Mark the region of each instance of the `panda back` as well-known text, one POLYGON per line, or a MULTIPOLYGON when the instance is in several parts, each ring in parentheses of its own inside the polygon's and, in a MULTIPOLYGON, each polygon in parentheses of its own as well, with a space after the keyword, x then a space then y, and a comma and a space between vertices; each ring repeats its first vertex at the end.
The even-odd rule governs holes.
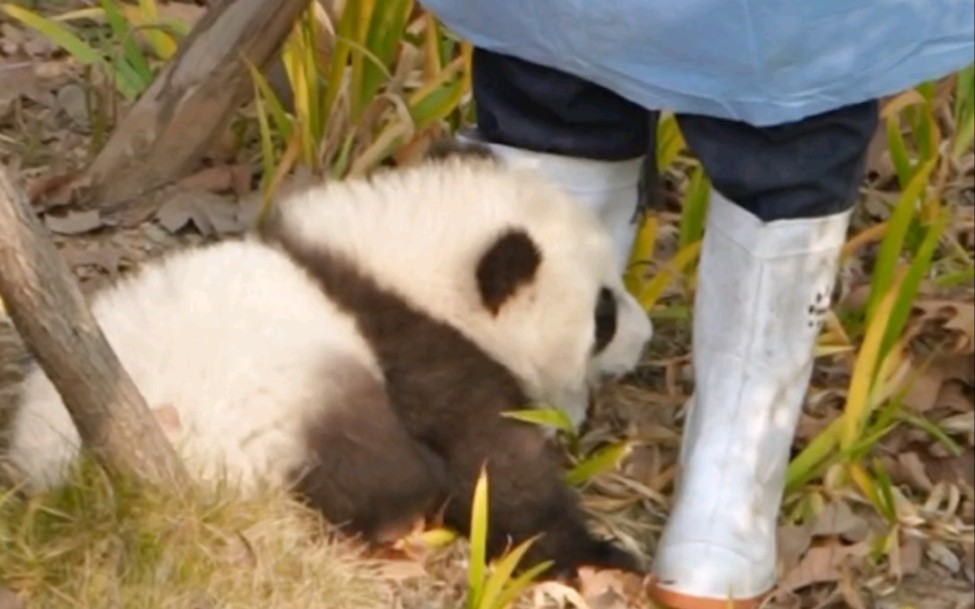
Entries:
MULTIPOLYGON (((91 309, 112 347, 151 408, 176 414, 163 427, 195 475, 206 477, 229 475, 232 481, 248 485, 264 477, 278 483, 307 459, 307 446, 300 439, 310 419, 319 418, 341 397, 342 379, 333 377, 353 365, 381 378, 369 348, 357 332, 354 321, 331 304, 313 282, 282 253, 257 241, 243 240, 180 252, 143 269, 140 273, 97 295, 91 309)), ((78 454, 78 434, 54 387, 37 366, 26 378, 12 428, 9 456, 33 485, 45 487, 59 483, 66 468, 78 454)))

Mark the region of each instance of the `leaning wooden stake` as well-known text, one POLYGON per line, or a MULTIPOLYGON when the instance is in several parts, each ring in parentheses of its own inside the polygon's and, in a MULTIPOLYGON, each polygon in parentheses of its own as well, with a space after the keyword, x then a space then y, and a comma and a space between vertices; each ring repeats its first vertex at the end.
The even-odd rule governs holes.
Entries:
POLYGON ((166 440, 137 389, 103 335, 67 265, 31 208, 23 191, 14 184, 5 169, 0 166, 0 295, 17 330, 60 394, 78 429, 83 442, 109 472, 184 488, 188 478, 170 443, 166 440))
POLYGON ((85 201, 93 205, 114 207, 151 190, 177 179, 193 169, 228 123, 234 110, 251 97, 253 87, 244 59, 262 68, 275 55, 302 11, 309 6, 309 0, 221 0, 212 6, 181 45, 179 51, 125 116, 79 183, 85 186, 85 201))

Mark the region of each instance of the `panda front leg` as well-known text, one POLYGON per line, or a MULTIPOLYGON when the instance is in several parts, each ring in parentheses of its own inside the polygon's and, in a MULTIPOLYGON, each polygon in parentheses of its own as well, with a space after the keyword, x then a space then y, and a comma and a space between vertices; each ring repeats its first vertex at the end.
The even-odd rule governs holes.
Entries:
POLYGON ((309 458, 302 468, 292 474, 298 494, 328 521, 348 534, 358 536, 371 543, 383 543, 408 532, 416 520, 422 518, 443 499, 445 473, 443 460, 425 445, 409 434, 392 408, 384 387, 363 371, 353 366, 344 366, 341 378, 355 389, 347 391, 349 398, 340 400, 308 420, 304 435, 309 458))
POLYGON ((539 534, 519 566, 521 571, 547 560, 555 562, 545 575, 571 579, 582 566, 642 572, 640 561, 608 540, 598 539, 589 529, 576 492, 563 481, 563 472, 554 449, 541 427, 501 418, 490 429, 474 428, 456 443, 457 448, 446 458, 446 480, 449 502, 445 511, 445 523, 469 535, 474 487, 482 465, 486 464, 488 479, 488 558, 497 558, 507 550, 534 536, 539 534))

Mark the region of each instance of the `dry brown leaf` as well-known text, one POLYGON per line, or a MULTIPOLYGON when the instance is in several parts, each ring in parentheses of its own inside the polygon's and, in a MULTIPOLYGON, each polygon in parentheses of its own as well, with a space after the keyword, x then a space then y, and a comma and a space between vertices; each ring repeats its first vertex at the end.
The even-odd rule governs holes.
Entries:
MULTIPOLYGON (((10 104, 18 98, 25 97, 42 103, 51 101, 51 91, 55 90, 69 82, 71 77, 69 68, 71 64, 64 61, 20 61, 0 63, 0 108, 5 104, 10 104)), ((0 109, 0 119, 5 113, 0 109)))
POLYGON ((639 607, 645 607, 647 602, 643 578, 635 574, 616 570, 602 570, 585 567, 579 570, 579 591, 591 609, 635 609, 639 607))
POLYGON ((919 301, 915 304, 915 309, 918 313, 914 323, 924 323, 940 325, 944 329, 957 335, 956 343, 953 347, 954 353, 971 354, 975 346, 975 305, 971 302, 932 298, 919 301))
POLYGON ((429 574, 423 564, 414 560, 381 560, 376 565, 376 570, 383 578, 398 582, 400 582, 414 578, 428 576, 429 574))
POLYGON ((930 480, 934 483, 945 482, 952 484, 961 484, 971 487, 975 486, 975 448, 969 446, 958 456, 952 456, 941 458, 934 458, 927 460, 925 468, 930 480))
POLYGON ((937 563, 952 573, 958 573, 962 568, 962 561, 949 547, 940 541, 934 540, 928 546, 925 552, 929 559, 937 563))
POLYGON ((801 417, 798 423, 795 435, 796 439, 805 442, 809 441, 816 437, 829 425, 831 421, 825 418, 813 417, 806 413, 802 413, 801 417))
POLYGON ((813 539, 812 530, 812 523, 807 522, 800 525, 784 525, 779 527, 777 531, 778 562, 780 572, 788 572, 792 570, 809 548, 813 539))
POLYGON ((909 388, 903 400, 904 406, 918 413, 924 413, 935 407, 938 395, 945 380, 945 371, 941 367, 933 366, 910 381, 909 388))
POLYGON ((965 553, 963 559, 963 565, 969 582, 975 585, 975 544, 965 544, 965 553))
POLYGON ((120 248, 108 245, 92 248, 84 248, 75 243, 69 242, 60 250, 61 255, 72 268, 83 266, 95 266, 107 272, 111 278, 116 277, 122 260, 127 257, 124 251, 120 248))
POLYGON ((26 57, 34 59, 50 57, 58 48, 38 32, 27 28, 20 28, 9 22, 0 23, 0 37, 2 37, 2 45, 0 49, 5 54, 12 57, 26 57))
POLYGON ((797 592, 802 589, 815 584, 834 582, 838 580, 840 567, 852 559, 866 554, 869 548, 865 542, 854 545, 842 545, 835 543, 811 548, 797 565, 784 576, 779 584, 779 589, 789 593, 797 592))
POLYGON ((165 20, 174 19, 184 22, 188 27, 192 28, 205 12, 207 7, 190 2, 167 2, 158 4, 158 11, 160 18, 165 20))
POLYGON ((218 165, 205 168, 179 181, 178 185, 187 191, 205 191, 215 193, 222 193, 233 191, 239 198, 244 196, 250 192, 251 171, 249 166, 245 164, 238 164, 234 165, 218 165))
POLYGON ((907 484, 916 490, 927 492, 931 491, 933 487, 933 483, 927 474, 925 465, 916 452, 903 452, 897 456, 897 467, 896 474, 893 472, 889 472, 892 478, 896 482, 902 482, 907 484))
POLYGON ((973 408, 973 404, 971 396, 961 382, 949 381, 943 385, 942 389, 938 396, 937 407, 956 413, 972 412, 973 408))
POLYGON ((592 609, 587 602, 576 589, 557 581, 544 581, 531 586, 532 596, 532 606, 537 607, 551 607, 550 601, 554 601, 560 609, 592 609))
POLYGON ((923 559, 923 548, 920 540, 914 537, 906 537, 903 543, 899 548, 898 558, 900 564, 896 565, 897 571, 894 573, 898 578, 918 573, 922 567, 923 559))
POLYGON ((238 206, 222 197, 209 192, 181 190, 160 206, 156 216, 161 225, 173 235, 192 223, 203 236, 209 237, 219 235, 237 234, 245 228, 238 219, 238 206))
POLYGON ((971 348, 975 343, 975 306, 971 303, 958 303, 954 316, 945 323, 946 328, 957 331, 965 335, 968 340, 967 345, 971 348))
POLYGON ((65 235, 77 235, 87 233, 97 229, 103 226, 103 221, 98 210, 71 210, 62 215, 46 214, 44 218, 46 226, 53 232, 65 235))
POLYGON ((840 536, 850 541, 862 541, 869 532, 869 526, 864 518, 855 514, 846 502, 838 500, 826 504, 816 517, 811 528, 811 536, 818 537, 840 536))
POLYGON ((857 586, 857 582, 848 569, 841 569, 837 587, 838 592, 849 609, 867 609, 867 605, 857 586))
POLYGON ((56 95, 57 103, 60 109, 68 118, 72 126, 79 130, 85 131, 90 127, 89 104, 89 93, 82 85, 75 83, 68 83, 58 89, 56 95))
POLYGON ((22 598, 13 591, 5 587, 0 587, 0 609, 24 609, 25 605, 22 598))

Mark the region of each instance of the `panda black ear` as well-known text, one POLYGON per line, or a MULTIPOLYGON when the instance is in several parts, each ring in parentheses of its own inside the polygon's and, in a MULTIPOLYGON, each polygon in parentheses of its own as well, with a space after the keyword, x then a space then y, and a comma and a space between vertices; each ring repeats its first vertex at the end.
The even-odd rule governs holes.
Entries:
POLYGON ((493 315, 497 315, 504 303, 515 294, 522 285, 529 284, 534 278, 542 259, 541 253, 534 241, 525 231, 518 229, 511 229, 502 234, 498 238, 484 254, 477 265, 476 276, 481 299, 484 305, 493 315))

